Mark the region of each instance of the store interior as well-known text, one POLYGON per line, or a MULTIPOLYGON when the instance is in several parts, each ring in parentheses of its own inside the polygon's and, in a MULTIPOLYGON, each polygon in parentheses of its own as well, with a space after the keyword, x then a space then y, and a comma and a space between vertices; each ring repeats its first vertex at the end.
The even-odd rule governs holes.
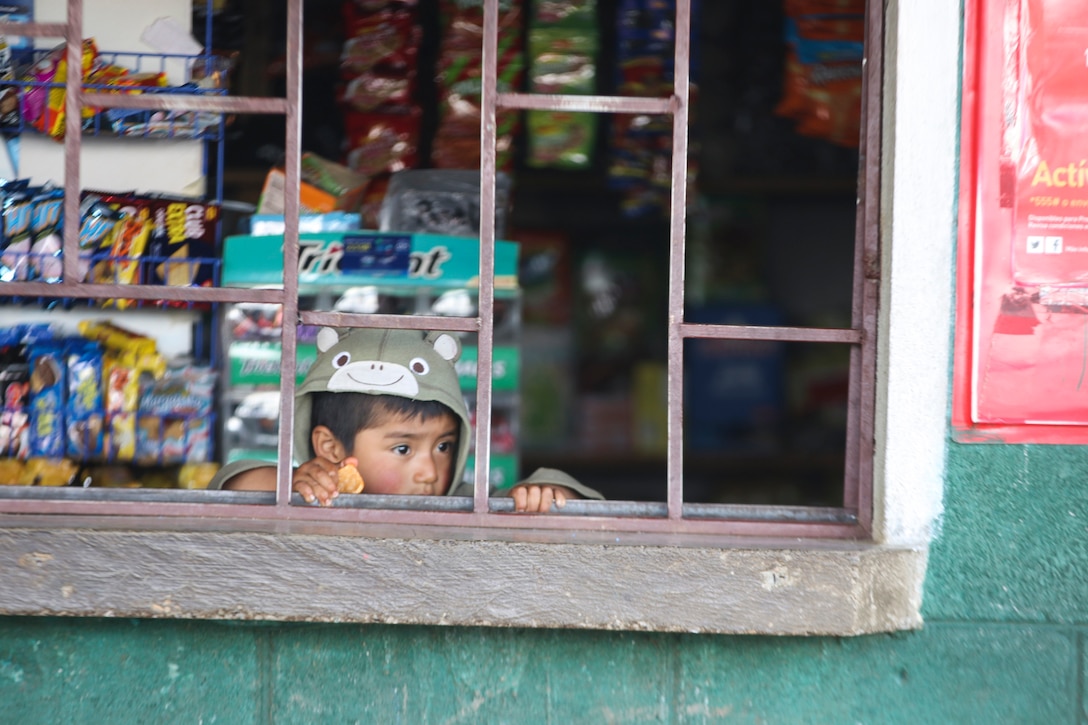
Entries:
MULTIPOLYGON (((502 238, 519 242, 521 381, 517 444, 521 476, 540 466, 561 468, 616 500, 664 500, 666 352, 668 273, 668 120, 647 118, 637 162, 623 152, 633 124, 609 115, 560 120, 560 133, 518 114, 498 162, 511 183, 502 238), (633 179, 631 165, 648 161, 666 185, 646 172, 633 179)), ((803 2, 705 1, 694 4, 685 317, 690 322, 849 328, 854 255, 858 110, 860 59, 839 60, 848 81, 809 118, 785 108, 792 96, 790 60, 796 58, 789 20, 803 2)), ((688 341, 685 353, 685 501, 832 506, 841 504, 849 349, 838 345, 688 341)), ((409 169, 460 168, 443 136, 449 110, 449 66, 463 61, 449 45, 451 2, 373 3, 333 0, 306 0, 304 32, 302 150, 348 165, 360 143, 359 126, 387 111, 415 117, 410 151, 388 166, 409 169), (381 99, 349 99, 353 71, 345 68, 353 32, 364 46, 407 18, 416 28, 389 52, 411 59, 411 82, 381 99)), ((511 74, 514 90, 540 89, 547 59, 532 42, 544 15, 572 24, 559 33, 580 59, 566 68, 576 91, 600 94, 651 93, 669 85, 671 23, 653 8, 671 3, 606 0, 570 2, 514 3, 518 38, 499 60, 524 66, 511 74)), ((213 49, 233 58, 230 92, 242 95, 283 95, 283 7, 258 0, 230 0, 213 5, 213 49)), ((258 206, 268 170, 283 160, 283 117, 239 116, 230 121, 224 143, 224 199, 258 206)), ((854 3, 843 2, 843 38, 860 29, 860 17, 844 14, 854 3)), ((196 7, 193 28, 205 27, 204 7, 196 7)), ((460 169, 479 162, 469 152, 460 169)), ((378 191, 368 202, 374 210, 382 200, 378 191)))

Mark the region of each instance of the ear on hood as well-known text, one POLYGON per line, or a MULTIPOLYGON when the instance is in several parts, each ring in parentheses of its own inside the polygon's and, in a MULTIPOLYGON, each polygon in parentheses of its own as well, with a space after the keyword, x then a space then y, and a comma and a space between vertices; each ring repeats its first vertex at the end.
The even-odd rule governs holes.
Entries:
POLYGON ((339 342, 340 337, 338 333, 334 328, 324 327, 319 330, 316 341, 319 352, 325 352, 339 342))
POLYGON ((437 353, 443 358, 451 362, 455 362, 460 358, 461 350, 461 346, 459 340, 455 337, 446 333, 441 333, 431 332, 426 336, 425 341, 432 345, 437 353))

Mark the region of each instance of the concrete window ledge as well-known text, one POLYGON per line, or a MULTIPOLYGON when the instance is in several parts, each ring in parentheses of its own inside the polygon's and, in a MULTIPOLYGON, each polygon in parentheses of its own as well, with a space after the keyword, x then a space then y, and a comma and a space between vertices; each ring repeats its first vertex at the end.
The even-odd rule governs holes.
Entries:
POLYGON ((471 531, 423 539, 369 528, 364 535, 349 535, 312 526, 309 530, 179 531, 177 521, 162 530, 132 529, 115 520, 100 527, 45 528, 30 521, 0 522, 0 610, 1 614, 340 622, 812 635, 851 635, 919 628, 926 551, 844 542, 738 542, 728 548, 717 546, 584 541, 560 543, 473 540, 471 531))

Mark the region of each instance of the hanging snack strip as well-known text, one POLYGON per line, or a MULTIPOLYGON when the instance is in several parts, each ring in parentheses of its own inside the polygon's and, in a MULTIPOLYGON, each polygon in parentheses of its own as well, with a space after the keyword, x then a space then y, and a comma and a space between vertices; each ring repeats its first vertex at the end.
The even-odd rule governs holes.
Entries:
POLYGON ((783 95, 775 110, 775 114, 794 120, 797 133, 851 148, 858 147, 860 135, 862 64, 864 48, 864 0, 787 0, 785 36, 787 49, 783 95))
MULTIPOLYGON (((669 208, 672 170, 672 121, 667 115, 619 114, 612 119, 608 174, 610 186, 622 193, 621 208, 625 215, 635 217, 666 213, 669 208)), ((673 94, 675 29, 675 2, 671 0, 621 0, 617 18, 617 91, 618 95, 663 98, 673 94)), ((689 105, 695 108, 698 92, 696 83, 698 76, 698 35, 693 31, 691 41, 689 105)), ((692 132, 688 155, 688 184, 692 187, 697 177, 697 133, 692 132)), ((692 1, 692 28, 698 28, 699 3, 692 1)), ((689 129, 697 126, 693 113, 689 120, 689 129)))
POLYGON ((362 3, 345 0, 342 10, 347 39, 342 47, 340 67, 343 84, 340 101, 344 109, 345 165, 372 180, 417 165, 421 114, 416 70, 422 33, 415 2, 362 3))
MULTIPOLYGON (((549 94, 593 94, 596 90, 596 57, 598 46, 596 15, 596 0, 570 0, 539 3, 535 6, 529 29, 529 83, 531 92, 549 94)), ((591 165, 596 136, 596 115, 587 113, 531 110, 527 114, 527 164, 540 168, 584 169, 591 165)))
MULTIPOLYGON (((438 90, 438 128, 434 138, 431 161, 437 169, 478 169, 480 165, 482 47, 483 27, 482 0, 441 0, 440 8, 442 30, 436 79, 438 90)), ((523 15, 521 0, 499 0, 497 67, 497 86, 500 93, 520 90, 524 68, 521 22, 523 15)), ((517 110, 499 109, 496 122, 496 161, 498 170, 508 170, 512 167, 514 137, 518 131, 520 115, 517 110)))

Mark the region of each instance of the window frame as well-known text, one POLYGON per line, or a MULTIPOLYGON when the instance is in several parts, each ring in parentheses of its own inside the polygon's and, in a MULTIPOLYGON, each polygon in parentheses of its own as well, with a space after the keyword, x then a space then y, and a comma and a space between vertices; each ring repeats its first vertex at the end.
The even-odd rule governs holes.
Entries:
MULTIPOLYGON (((461 517, 459 526, 420 527, 421 520, 413 511, 362 527, 358 515, 332 510, 313 515, 311 508, 293 507, 298 515, 270 518, 260 514, 269 507, 226 505, 232 514, 218 519, 203 516, 218 504, 177 505, 169 518, 151 518, 126 515, 126 509, 138 514, 145 510, 141 504, 112 507, 108 516, 95 515, 96 509, 75 500, 44 509, 33 502, 10 508, 0 518, 0 561, 17 561, 19 574, 29 576, 33 581, 0 597, 0 611, 11 613, 129 614, 135 616, 258 617, 276 619, 310 618, 282 602, 270 612, 259 606, 211 609, 194 604, 170 605, 172 598, 150 603, 138 587, 97 594, 112 604, 105 610, 92 605, 60 601, 72 597, 64 591, 94 589, 94 577, 85 572, 101 570, 103 551, 126 552, 129 542, 153 542, 155 551, 132 551, 131 561, 149 562, 148 573, 175 560, 170 551, 183 558, 186 551, 214 557, 213 551, 233 552, 248 547, 249 556, 223 568, 239 575, 254 563, 269 577, 287 573, 294 583, 310 581, 305 572, 291 570, 292 555, 278 561, 270 552, 290 550, 304 558, 307 545, 335 543, 352 551, 350 569, 360 577, 369 551, 381 551, 387 555, 406 550, 419 551, 424 561, 414 559, 416 566, 427 566, 426 557, 452 565, 442 554, 456 551, 456 560, 465 557, 485 567, 489 573, 475 572, 490 581, 513 564, 528 562, 535 571, 550 572, 557 582, 569 582, 571 591, 588 597, 600 582, 575 584, 567 572, 585 571, 587 557, 607 555, 615 572, 607 579, 614 583, 638 581, 630 572, 637 571, 664 573, 681 562, 694 562, 705 590, 720 593, 733 588, 757 602, 786 592, 783 608, 796 616, 781 628, 754 608, 747 612, 741 607, 722 619, 722 607, 697 607, 703 625, 675 624, 687 619, 668 612, 652 616, 619 616, 607 621, 591 617, 577 622, 557 606, 551 618, 534 619, 525 596, 554 594, 553 585, 525 583, 517 588, 519 601, 510 603, 515 613, 499 617, 452 613, 439 604, 426 614, 411 615, 393 602, 378 607, 324 610, 311 618, 334 621, 416 621, 422 623, 500 624, 514 626, 587 626, 595 628, 640 628, 730 632, 747 631, 850 634, 918 626, 925 551, 935 514, 931 495, 920 509, 905 507, 921 514, 895 517, 888 512, 906 514, 888 493, 901 493, 897 485, 910 467, 899 448, 889 445, 888 435, 899 427, 879 408, 897 396, 891 391, 901 381, 885 358, 876 382, 874 414, 876 435, 883 445, 877 452, 878 468, 894 463, 899 474, 889 488, 887 473, 882 474, 873 529, 864 536, 835 537, 787 541, 759 536, 767 531, 757 526, 739 529, 744 538, 725 538, 718 529, 658 530, 645 526, 624 530, 596 528, 575 529, 543 523, 562 519, 539 518, 527 525, 480 529, 475 521, 461 517), (822 603, 835 612, 853 612, 830 623, 817 625, 802 615, 804 610, 822 603), (839 590, 850 593, 851 602, 834 601, 819 592, 834 578, 832 571, 841 571, 839 590), (87 568, 74 563, 85 555, 96 559, 100 566, 87 568), (715 558, 731 571, 713 572, 707 557, 715 558), (80 583, 61 584, 57 591, 47 585, 54 579, 80 583), (886 580, 880 572, 893 572, 897 575, 886 580), (792 598, 801 593, 808 597, 798 602, 792 598), (476 541, 480 536, 499 540, 476 541), (203 533, 186 533, 197 528, 203 533), (866 539, 858 543, 847 538, 866 539)), ((297 154, 288 154, 288 239, 297 238, 297 154)), ((889 133, 883 142, 885 151, 895 158, 896 164, 874 165, 876 176, 902 178, 897 150, 902 140, 889 133)), ((866 293, 876 298, 877 286, 890 261, 869 257, 866 293)), ((669 581, 667 576, 657 580, 651 578, 636 598, 641 615, 656 610, 650 603, 659 584, 669 581)), ((142 578, 182 588, 200 575, 197 571, 179 575, 159 574, 142 578)), ((477 494, 471 519, 495 517, 487 511, 486 491, 477 494)), ((288 467, 281 466, 277 505, 290 498, 288 467)), ((891 193, 880 199, 866 199, 865 204, 887 216, 892 205, 891 193)), ((931 423, 927 430, 942 429, 942 424, 933 425, 932 411, 911 410, 907 418, 931 423)), ((133 287, 126 295, 145 299, 164 298, 164 289, 142 290, 133 287)), ((410 587, 393 585, 383 576, 379 581, 396 600, 397 592, 411 600, 410 587)), ((894 305, 881 311, 881 329, 890 331, 890 321, 897 311, 901 319, 905 313, 894 305)), ((895 111, 900 86, 885 91, 883 108, 895 111)), ((95 297, 113 291, 78 285, 75 296, 95 297)), ((290 109, 297 107, 289 92, 285 110, 293 133, 300 120, 290 109)), ((68 89, 69 108, 77 108, 81 98, 76 85, 70 81, 68 89)), ((66 252, 74 243, 72 214, 66 214, 66 252)), ((79 136, 77 113, 69 115, 68 154, 71 135, 79 136)), ((300 27, 288 36, 288 48, 300 49, 300 27)), ((231 110, 231 99, 225 99, 200 110, 231 110)), ((285 279, 283 298, 286 318, 292 283, 285 279)), ((476 442, 486 450, 490 438, 485 425, 476 442)), ((121 96, 102 99, 104 105, 125 106, 121 96)), ((888 8, 889 17, 899 20, 902 10, 893 3, 888 8)), ((915 198, 920 192, 907 176, 903 184, 915 198)), ((920 313, 942 320, 939 306, 920 313)), ((928 491, 940 488, 940 476, 926 482, 928 491)), ((250 294, 228 294, 231 301, 249 301, 250 294)), ((217 290, 206 290, 208 301, 222 301, 217 290)), ((893 345, 886 339, 881 342, 881 353, 889 354, 893 345)), ((419 317, 413 324, 430 327, 434 321, 419 317)), ((776 529, 781 536, 793 537, 795 529, 776 529)), ((253 107, 241 102, 233 110, 251 112, 253 107)), ((376 322, 372 319, 347 320, 337 317, 336 322, 376 322)), ((288 76, 299 73, 301 68, 289 63, 288 76)), ((913 86, 906 95, 924 98, 913 86)), ((284 104, 268 102, 270 110, 282 109, 284 104)), ((327 313, 311 313, 319 324, 327 313)), ((291 268, 291 250, 287 250, 284 262, 291 268)), ((890 287, 885 281, 882 298, 889 297, 890 287)), ((301 0, 290 0, 289 5, 300 10, 301 0)), ((670 516, 676 517, 674 499, 670 501, 670 516)), ((265 301, 262 294, 252 294, 252 301, 265 301)), ((294 333, 290 325, 284 327, 286 338, 294 333)), ((344 603, 357 602, 358 596, 347 596, 344 603)), ((427 581, 438 574, 428 568, 427 581)), ((163 107, 179 108, 168 99, 163 107)), ((42 290, 38 293, 56 295, 56 290, 42 290)), ((480 371, 486 370, 482 349, 480 371)), ((486 470, 486 456, 478 456, 479 460, 486 470)), ((932 479, 932 461, 925 473, 932 479)), ((482 256, 481 266, 487 265, 486 252, 482 256)), ((70 0, 70 6, 78 6, 81 0, 70 0)), ((70 184, 73 174, 66 175, 66 186, 70 184)), ((293 381, 293 375, 284 375, 283 380, 293 381)), ((283 401, 290 401, 293 396, 284 394, 283 401)), ((874 90, 878 104, 882 94, 874 90)), ((899 80, 889 73, 889 81, 899 80)), ((68 27, 74 24, 70 13, 68 27)), ((432 514, 423 517, 434 522, 432 514)), ((690 584, 689 576, 680 577, 690 584)))

